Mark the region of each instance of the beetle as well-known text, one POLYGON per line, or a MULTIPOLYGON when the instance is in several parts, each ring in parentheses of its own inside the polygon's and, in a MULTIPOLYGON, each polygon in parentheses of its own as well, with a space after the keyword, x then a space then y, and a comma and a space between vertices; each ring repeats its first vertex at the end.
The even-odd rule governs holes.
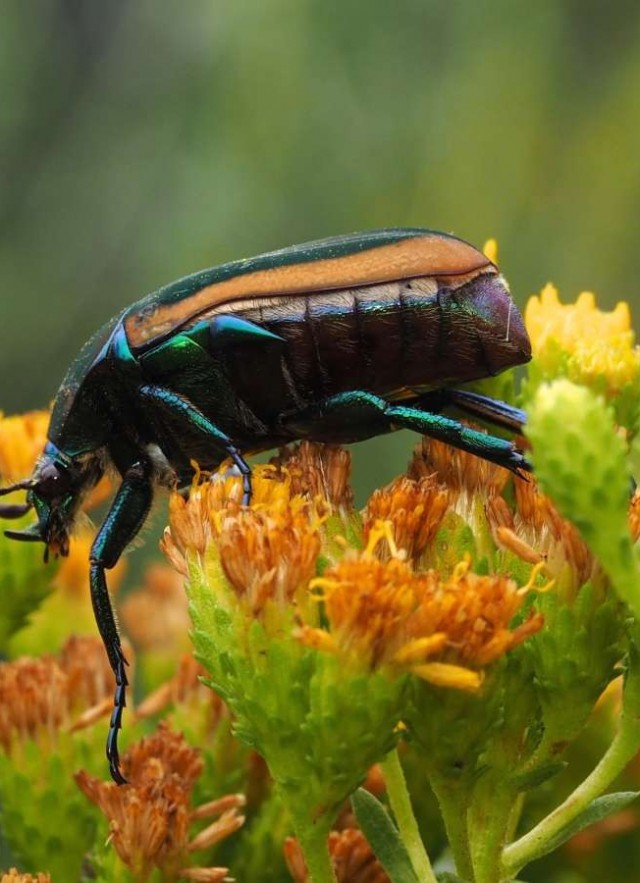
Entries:
POLYGON ((0 517, 18 518, 33 508, 38 521, 23 530, 5 531, 12 539, 44 542, 48 553, 68 555, 70 533, 84 497, 108 469, 120 474, 121 482, 90 552, 90 591, 97 624, 117 683, 106 749, 112 779, 122 784, 117 741, 128 685, 123 654, 105 577, 144 524, 157 486, 188 488, 197 465, 209 472, 229 457, 242 475, 244 505, 251 498, 251 471, 243 454, 273 448, 298 439, 350 443, 403 427, 428 435, 522 474, 531 467, 512 441, 475 430, 442 413, 449 406, 516 432, 524 425, 524 413, 514 407, 456 387, 461 383, 493 375, 531 359, 530 343, 520 315, 496 266, 479 250, 455 236, 418 228, 394 228, 341 236, 298 245, 198 272, 153 292, 109 321, 85 344, 63 380, 53 406, 46 445, 32 476, 0 491, 27 490, 25 504, 0 506, 0 517))

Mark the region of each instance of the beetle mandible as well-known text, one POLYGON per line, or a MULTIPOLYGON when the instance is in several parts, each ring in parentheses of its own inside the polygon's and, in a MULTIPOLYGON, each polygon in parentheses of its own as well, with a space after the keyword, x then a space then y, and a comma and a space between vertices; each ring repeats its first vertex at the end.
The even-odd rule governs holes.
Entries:
POLYGON ((523 412, 506 404, 454 387, 464 382, 493 375, 530 359, 530 343, 520 315, 497 268, 480 250, 453 236, 418 228, 394 228, 336 237, 307 243, 195 273, 146 296, 110 321, 87 342, 65 376, 54 403, 46 446, 32 477, 0 491, 27 490, 26 504, 0 506, 0 516, 13 519, 34 508, 37 521, 23 530, 5 531, 13 539, 45 542, 47 553, 67 555, 71 530, 83 499, 108 468, 120 474, 121 484, 93 544, 90 557, 90 589, 97 624, 117 682, 106 750, 113 780, 122 784, 117 742, 127 689, 126 665, 108 593, 105 571, 111 569, 144 524, 158 484, 185 487, 192 483, 194 462, 208 472, 230 458, 242 475, 244 504, 251 499, 251 471, 242 452, 270 449, 300 439, 333 442, 354 442, 399 428, 411 428, 517 472, 531 468, 512 442, 471 429, 441 412, 450 406, 515 431, 524 424, 523 412))

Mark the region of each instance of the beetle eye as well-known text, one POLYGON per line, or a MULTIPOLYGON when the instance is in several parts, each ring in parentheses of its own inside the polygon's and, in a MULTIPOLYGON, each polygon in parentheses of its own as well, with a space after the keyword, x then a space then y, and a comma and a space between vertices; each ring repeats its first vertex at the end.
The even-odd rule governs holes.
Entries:
POLYGON ((46 499, 53 499, 60 496, 68 491, 70 485, 69 476, 66 470, 63 470, 54 463, 50 462, 43 466, 37 482, 37 494, 46 499))

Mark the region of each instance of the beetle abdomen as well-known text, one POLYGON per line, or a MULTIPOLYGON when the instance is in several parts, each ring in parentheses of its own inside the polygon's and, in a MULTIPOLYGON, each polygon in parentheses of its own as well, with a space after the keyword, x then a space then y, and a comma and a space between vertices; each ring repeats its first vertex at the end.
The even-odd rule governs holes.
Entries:
POLYGON ((262 420, 269 422, 273 415, 296 409, 347 390, 359 389, 394 398, 491 375, 530 358, 528 338, 502 278, 492 267, 463 277, 424 277, 344 290, 317 292, 283 298, 252 298, 211 311, 198 319, 214 321, 216 316, 234 314, 284 339, 281 347, 257 340, 249 346, 231 347, 225 353, 226 372, 237 394, 262 420))

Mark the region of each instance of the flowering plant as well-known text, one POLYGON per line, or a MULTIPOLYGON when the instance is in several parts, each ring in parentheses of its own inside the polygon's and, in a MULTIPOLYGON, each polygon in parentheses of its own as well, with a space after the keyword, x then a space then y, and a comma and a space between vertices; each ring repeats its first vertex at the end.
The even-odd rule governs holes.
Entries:
MULTIPOLYGON (((601 313, 589 293, 564 306, 549 285, 528 304, 525 318, 535 355, 517 394, 513 375, 481 383, 482 391, 517 400, 529 413, 525 433, 536 476, 528 479, 423 438, 405 474, 372 494, 362 511, 355 507, 349 481, 350 455, 343 448, 302 443, 254 469, 252 505, 243 508, 241 482, 226 472, 198 477, 188 498, 173 493, 161 549, 174 570, 153 563, 142 589, 121 602, 123 632, 135 643, 140 701, 125 732, 133 740, 123 761, 130 784, 121 787, 102 781, 101 726, 110 705, 108 671, 96 640, 66 635, 91 629, 87 602, 76 589, 84 577, 76 554, 58 569, 53 590, 26 546, 0 545, 6 599, 0 632, 7 661, 0 666, 0 826, 14 862, 57 879, 114 881, 243 879, 274 882, 290 875, 297 881, 504 883, 566 842, 564 860, 575 862, 579 831, 601 832, 612 819, 635 828, 634 790, 607 793, 640 748, 640 495, 629 489, 639 458, 640 362, 625 304, 601 313), (581 781, 574 776, 600 737, 607 743, 581 781), (185 581, 195 660, 187 653, 185 581), (56 818, 42 816, 41 806, 57 807, 56 818)), ((45 418, 29 416, 0 422, 0 472, 6 481, 27 473, 45 418)))

